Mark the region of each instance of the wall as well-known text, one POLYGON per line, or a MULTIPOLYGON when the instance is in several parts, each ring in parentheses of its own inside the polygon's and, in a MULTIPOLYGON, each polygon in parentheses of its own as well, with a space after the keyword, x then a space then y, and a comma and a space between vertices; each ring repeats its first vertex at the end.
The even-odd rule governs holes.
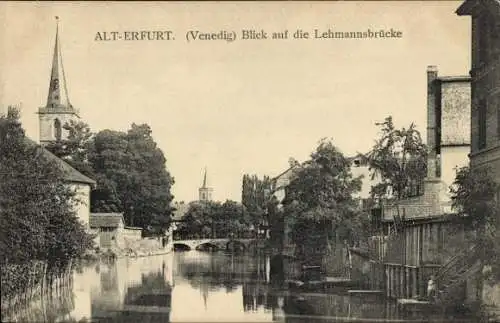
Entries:
MULTIPOLYGON (((421 196, 405 199, 398 202, 399 208, 399 215, 403 216, 407 219, 418 218, 422 218, 439 215, 444 213, 446 206, 440 203, 440 192, 446 189, 446 185, 438 179, 431 180, 427 179, 424 182, 425 187, 423 196, 421 196)), ((393 221, 395 216, 398 214, 398 209, 395 203, 393 203, 384 205, 383 216, 384 221, 393 221)))
POLYGON ((121 231, 122 236, 128 239, 135 240, 141 240, 142 230, 141 228, 137 228, 131 229, 133 228, 124 227, 121 231))
POLYGON ((450 146, 446 147, 441 147, 441 179, 447 187, 442 193, 449 198, 449 186, 453 184, 456 176, 456 168, 460 168, 469 164, 469 160, 468 155, 470 152, 470 146, 450 146))
POLYGON ((78 118, 73 114, 68 113, 66 114, 57 113, 59 114, 49 113, 45 114, 41 113, 43 114, 39 114, 39 139, 41 143, 48 141, 55 141, 54 119, 58 118, 60 120, 62 129, 62 138, 66 138, 68 135, 68 131, 63 128, 66 123, 73 119, 78 118))
POLYGON ((470 81, 441 81, 441 145, 447 145, 470 144, 470 135, 471 119, 470 115, 471 105, 471 97, 470 81))
POLYGON ((356 166, 352 165, 350 169, 354 179, 355 178, 361 176, 362 176, 362 184, 361 191, 355 194, 355 197, 363 198, 369 198, 372 185, 376 185, 379 182, 376 177, 374 180, 371 180, 371 176, 370 174, 369 167, 366 165, 356 166))
POLYGON ((78 218, 82 221, 87 229, 89 228, 90 206, 90 185, 86 184, 71 184, 71 188, 75 189, 77 193, 77 198, 81 200, 76 206, 76 210, 78 218))

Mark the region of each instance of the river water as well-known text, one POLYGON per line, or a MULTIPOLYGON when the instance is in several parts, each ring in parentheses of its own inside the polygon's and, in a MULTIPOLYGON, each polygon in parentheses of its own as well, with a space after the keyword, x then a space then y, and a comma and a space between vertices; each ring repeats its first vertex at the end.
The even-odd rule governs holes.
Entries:
MULTIPOLYGON (((112 263, 99 263, 79 269, 74 273, 72 286, 58 290, 50 297, 35 301, 28 306, 14 310, 9 320, 21 322, 154 322, 289 322, 348 322, 362 320, 366 322, 386 322, 410 318, 398 312, 395 305, 378 297, 351 297, 344 293, 331 294, 319 293, 292 293, 275 288, 271 279, 269 257, 262 255, 233 255, 221 253, 207 253, 196 251, 189 251, 132 259, 119 259, 112 263)), ((417 316, 422 319, 430 318, 424 313, 417 316)))

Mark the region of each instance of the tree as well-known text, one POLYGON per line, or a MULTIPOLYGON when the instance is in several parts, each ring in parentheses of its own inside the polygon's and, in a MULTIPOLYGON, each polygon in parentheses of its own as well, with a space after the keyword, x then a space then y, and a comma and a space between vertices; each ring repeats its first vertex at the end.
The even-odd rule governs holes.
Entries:
POLYGON ((412 123, 408 128, 396 129, 393 123, 392 117, 388 116, 382 123, 376 123, 376 125, 381 127, 381 134, 368 156, 368 160, 370 168, 374 177, 378 175, 381 179, 381 183, 372 189, 372 194, 377 197, 387 197, 388 188, 392 189, 392 195, 396 197, 398 200, 407 197, 412 184, 417 183, 425 177, 427 164, 427 148, 423 142, 420 133, 416 128, 416 125, 412 123))
POLYGON ((318 261, 324 254, 331 238, 337 241, 349 240, 352 244, 354 237, 354 224, 360 216, 358 206, 352 195, 361 189, 361 179, 352 177, 350 170, 350 161, 329 141, 323 139, 312 154, 310 159, 294 169, 294 176, 287 189, 287 195, 284 202, 286 215, 293 217, 295 222, 292 232, 292 237, 298 248, 299 256, 303 259, 314 262, 318 261))
POLYGON ((272 184, 269 177, 264 175, 262 179, 255 175, 244 174, 242 181, 242 202, 248 215, 251 220, 253 226, 257 227, 264 222, 269 222, 266 216, 267 208, 267 204, 269 199, 269 195, 272 190, 272 184))
POLYGON ((75 205, 78 201, 75 191, 69 186, 65 180, 63 171, 51 160, 43 149, 26 137, 19 120, 19 111, 10 107, 6 117, 0 117, 0 195, 0 264, 16 264, 39 260, 46 261, 50 271, 56 272, 67 267, 73 259, 79 258, 92 243, 90 236, 86 234, 76 215, 75 205))
POLYGON ((218 238, 226 238, 232 236, 238 236, 242 233, 249 230, 250 225, 249 221, 245 218, 242 205, 234 201, 228 200, 223 203, 212 201, 194 202, 190 203, 187 211, 183 218, 184 221, 179 225, 179 230, 191 238, 209 237, 218 238))
POLYGON ((498 247, 499 239, 497 233, 499 208, 496 199, 496 195, 500 187, 493 179, 491 175, 491 169, 485 167, 472 170, 468 167, 463 167, 457 170, 456 178, 450 189, 452 197, 452 206, 459 212, 451 217, 457 230, 465 230, 465 235, 459 235, 459 240, 454 245, 462 249, 467 248, 471 245, 476 246, 477 253, 476 253, 483 265, 490 269, 489 273, 493 281, 500 281, 500 251, 498 247))
POLYGON ((70 120, 69 122, 64 124, 63 127, 68 133, 67 138, 49 143, 46 148, 58 157, 64 160, 74 168, 83 174, 90 177, 94 175, 92 166, 90 162, 89 157, 93 150, 93 135, 88 124, 81 121, 70 120))
POLYGON ((133 124, 127 133, 108 130, 101 131, 95 135, 93 149, 89 157, 99 186, 93 193, 92 211, 123 211, 127 225, 138 226, 154 233, 160 233, 170 226, 170 216, 171 212, 170 203, 173 198, 170 190, 175 181, 165 167, 166 160, 164 155, 152 137, 152 130, 147 124, 138 125, 133 124))

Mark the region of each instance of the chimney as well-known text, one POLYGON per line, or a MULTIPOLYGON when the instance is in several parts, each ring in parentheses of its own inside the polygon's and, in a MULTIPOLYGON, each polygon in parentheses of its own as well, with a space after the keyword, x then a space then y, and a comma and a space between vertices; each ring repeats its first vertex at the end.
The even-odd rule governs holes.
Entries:
POLYGON ((436 113, 437 86, 436 81, 438 73, 436 66, 428 66, 427 69, 427 144, 429 151, 429 158, 434 158, 436 155, 437 133, 436 124, 437 126, 436 113))
POLYGON ((430 156, 428 156, 427 161, 427 179, 435 179, 437 176, 437 171, 436 173, 437 165, 437 160, 434 158, 430 156))

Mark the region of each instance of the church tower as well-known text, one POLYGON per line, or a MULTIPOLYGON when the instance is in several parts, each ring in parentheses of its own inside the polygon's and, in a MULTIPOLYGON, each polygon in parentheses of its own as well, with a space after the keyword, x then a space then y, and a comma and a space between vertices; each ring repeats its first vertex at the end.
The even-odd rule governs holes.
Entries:
POLYGON ((213 189, 207 186, 207 173, 206 169, 205 169, 203 181, 203 184, 201 188, 199 188, 199 200, 202 201, 211 201, 212 199, 212 197, 213 189))
POLYGON ((40 107, 38 111, 39 117, 39 136, 40 144, 44 145, 48 143, 65 139, 68 135, 66 130, 63 129, 64 125, 71 120, 75 120, 79 119, 78 112, 70 103, 67 88, 60 47, 58 17, 56 17, 56 33, 49 87, 47 101, 45 107, 40 107))

